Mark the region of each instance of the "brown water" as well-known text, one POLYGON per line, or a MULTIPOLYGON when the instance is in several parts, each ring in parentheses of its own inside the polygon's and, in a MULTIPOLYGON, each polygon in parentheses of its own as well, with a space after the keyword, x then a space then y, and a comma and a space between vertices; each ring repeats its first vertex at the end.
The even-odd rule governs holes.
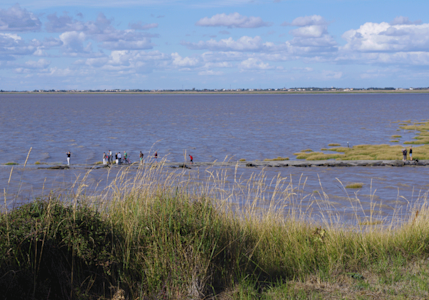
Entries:
MULTIPOLYGON (((0 165, 10 161, 23 164, 30 146, 32 150, 25 173, 16 166, 13 175, 14 183, 8 184, 10 166, 0 166, 0 188, 8 188, 8 193, 13 195, 20 189, 21 197, 29 199, 41 194, 44 183, 47 190, 61 187, 65 189, 86 171, 83 167, 66 171, 37 170, 33 163, 37 161, 48 164, 65 163, 66 151, 72 151, 72 164, 90 164, 101 160, 103 152, 128 152, 132 161, 137 160, 139 151, 143 151, 146 157, 157 151, 160 157, 170 161, 183 161, 185 152, 193 155, 195 161, 213 161, 228 158, 249 160, 288 156, 293 159, 293 153, 307 148, 318 150, 333 142, 347 145, 388 143, 393 134, 403 135, 402 141, 410 140, 414 136, 413 132, 398 131, 397 120, 427 121, 429 94, 271 95, 22 95, 0 94, 0 141, 0 165)), ((320 189, 319 177, 325 191, 338 208, 346 211, 350 209, 350 203, 344 199, 350 191, 345 191, 337 179, 344 183, 361 182, 365 184, 359 195, 376 194, 384 205, 392 207, 411 204, 428 191, 428 167, 390 168, 386 167, 354 168, 277 168, 267 171, 267 176, 292 176, 296 182, 302 174, 307 180, 305 191, 309 193, 320 189)), ((94 186, 101 181, 100 187, 108 183, 105 170, 97 170, 92 172, 89 178, 94 186)), ((256 170, 239 169, 243 176, 248 176, 256 170)), ((370 207, 370 197, 361 196, 365 206, 370 207)), ((387 215, 391 209, 386 208, 387 215)), ((188 172, 196 172, 195 168, 188 172)))

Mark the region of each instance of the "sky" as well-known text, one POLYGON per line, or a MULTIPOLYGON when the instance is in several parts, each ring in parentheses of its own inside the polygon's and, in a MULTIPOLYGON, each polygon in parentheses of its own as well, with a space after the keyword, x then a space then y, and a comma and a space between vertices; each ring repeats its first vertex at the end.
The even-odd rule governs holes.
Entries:
POLYGON ((2 0, 0 4, 0 90, 62 89, 212 89, 318 87, 358 88, 379 87, 429 87, 429 0, 237 0, 89 0, 22 0, 18 2, 2 0))

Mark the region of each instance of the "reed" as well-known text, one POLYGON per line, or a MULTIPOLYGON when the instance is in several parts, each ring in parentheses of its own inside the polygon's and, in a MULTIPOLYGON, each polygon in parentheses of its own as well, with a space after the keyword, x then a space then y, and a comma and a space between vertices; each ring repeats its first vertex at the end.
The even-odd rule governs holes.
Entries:
POLYGON ((97 193, 85 193, 85 178, 79 181, 68 195, 51 195, 9 211, 6 204, 0 217, 1 240, 0 289, 6 298, 106 299, 121 294, 131 299, 198 299, 216 295, 226 298, 238 298, 242 295, 278 295, 287 295, 295 293, 288 282, 306 282, 313 276, 325 279, 364 271, 376 264, 382 264, 394 257, 401 257, 406 261, 426 257, 429 252, 429 220, 425 194, 419 207, 409 207, 409 218, 398 223, 396 217, 389 223, 377 226, 380 220, 374 207, 367 219, 362 221, 356 216, 355 227, 342 225, 341 216, 321 211, 316 222, 310 211, 297 209, 308 196, 314 204, 323 207, 329 203, 329 197, 322 191, 306 195, 299 192, 301 183, 296 186, 287 178, 279 176, 269 181, 263 172, 256 173, 245 179, 233 174, 234 180, 229 183, 226 169, 206 169, 204 183, 198 180, 199 172, 165 170, 161 162, 156 169, 147 164, 140 166, 135 176, 129 176, 127 169, 118 174, 107 188, 97 193), (240 200, 241 206, 235 205, 232 199, 240 200))

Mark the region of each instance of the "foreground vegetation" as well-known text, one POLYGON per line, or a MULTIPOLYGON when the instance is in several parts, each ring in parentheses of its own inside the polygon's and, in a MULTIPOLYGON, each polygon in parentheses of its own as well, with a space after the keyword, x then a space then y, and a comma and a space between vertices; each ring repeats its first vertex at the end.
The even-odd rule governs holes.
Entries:
MULTIPOLYGON (((216 299, 290 299, 359 298, 376 293, 377 298, 428 297, 429 270, 426 262, 429 252, 429 220, 426 205, 409 210, 410 219, 400 224, 393 223, 381 226, 369 226, 341 227, 335 217, 327 217, 318 223, 312 222, 307 213, 286 208, 294 201, 299 201, 295 189, 278 178, 276 184, 276 191, 263 212, 257 209, 256 199, 264 198, 263 178, 256 176, 245 182, 235 181, 237 189, 226 189, 223 170, 212 171, 209 180, 217 184, 204 187, 192 184, 184 171, 173 173, 161 173, 161 168, 144 167, 141 173, 131 179, 122 173, 108 188, 96 197, 83 194, 84 184, 66 196, 50 196, 8 211, 6 205, 0 217, 0 289, 5 299, 199 299, 212 297, 216 299), (246 197, 249 205, 238 208, 228 204, 231 197, 246 197)), ((381 224, 370 217, 367 225, 381 224)))

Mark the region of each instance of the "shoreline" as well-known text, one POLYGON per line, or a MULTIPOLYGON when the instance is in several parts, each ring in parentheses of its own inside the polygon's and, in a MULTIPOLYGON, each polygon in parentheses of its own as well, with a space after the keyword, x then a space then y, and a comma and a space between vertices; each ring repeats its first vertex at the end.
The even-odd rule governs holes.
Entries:
POLYGON ((0 94, 30 94, 34 95, 41 94, 45 95, 50 94, 60 95, 61 94, 83 95, 94 94, 118 94, 125 95, 123 94, 137 95, 139 94, 144 95, 177 95, 175 94, 194 95, 206 94, 215 95, 228 95, 245 94, 249 95, 253 94, 257 95, 266 94, 274 95, 278 94, 285 95, 289 94, 293 95, 300 94, 306 95, 321 94, 429 94, 429 89, 425 90, 398 90, 400 91, 392 90, 368 90, 362 91, 358 90, 348 91, 340 91, 342 90, 334 91, 164 91, 142 92, 97 92, 91 92, 87 91, 79 92, 41 92, 19 91, 15 92, 11 91, 6 91, 0 92, 0 94))
MULTIPOLYGON (((286 160, 284 161, 250 161, 228 162, 195 162, 191 164, 188 162, 158 162, 150 161, 143 164, 145 166, 153 166, 158 164, 164 167, 175 168, 182 168, 191 169, 194 167, 212 166, 227 167, 242 167, 246 168, 271 167, 279 168, 294 167, 406 167, 429 166, 429 160, 412 161, 390 160, 320 160, 310 161, 286 160)), ((54 164, 26 165, 25 168, 48 169, 78 169, 82 168, 87 169, 118 168, 131 168, 136 169, 140 166, 138 163, 117 165, 115 164, 108 165, 96 164, 72 164, 70 167, 64 164, 52 163, 54 164)), ((0 167, 8 167, 23 168, 25 165, 1 165, 0 167)))

